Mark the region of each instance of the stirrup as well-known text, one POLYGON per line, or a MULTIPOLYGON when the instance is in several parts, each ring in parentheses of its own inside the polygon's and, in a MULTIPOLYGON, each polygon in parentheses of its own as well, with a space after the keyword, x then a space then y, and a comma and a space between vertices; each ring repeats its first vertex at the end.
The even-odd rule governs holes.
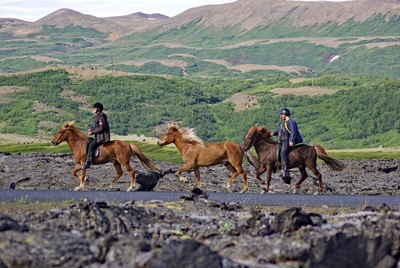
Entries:
POLYGON ((286 172, 282 170, 281 173, 280 178, 281 176, 281 178, 285 183, 290 185, 292 177, 288 174, 290 173, 286 171, 286 172))
POLYGON ((81 169, 83 170, 88 169, 90 169, 91 163, 92 162, 85 162, 81 169))

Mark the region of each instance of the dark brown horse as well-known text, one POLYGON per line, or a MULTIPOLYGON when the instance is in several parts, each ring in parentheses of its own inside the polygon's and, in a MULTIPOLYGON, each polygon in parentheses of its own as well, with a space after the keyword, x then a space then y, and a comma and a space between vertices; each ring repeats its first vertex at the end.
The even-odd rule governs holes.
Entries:
MULTIPOLYGON (((223 164, 232 174, 227 184, 227 188, 229 188, 236 177, 240 174, 243 180, 244 185, 241 193, 245 192, 248 188, 247 175, 242 167, 242 163, 244 154, 238 144, 231 142, 205 143, 197 136, 192 128, 179 128, 178 126, 170 125, 167 131, 159 140, 157 144, 161 147, 173 143, 177 147, 181 154, 184 165, 178 169, 177 174, 181 182, 186 182, 181 173, 185 171, 194 170, 197 182, 198 188, 201 188, 199 167, 210 166, 221 164, 223 164)), ((258 165, 258 163, 255 156, 248 152, 247 151, 246 155, 250 163, 258 165)))
MULTIPOLYGON (((277 142, 271 139, 269 130, 265 126, 259 127, 257 125, 253 125, 249 130, 244 140, 242 147, 241 147, 243 151, 247 151, 253 146, 254 146, 258 156, 261 168, 257 170, 256 177, 261 183, 266 184, 266 188, 262 193, 268 192, 270 184, 272 172, 276 172, 278 164, 277 155, 277 142), (260 176, 267 170, 267 180, 263 181, 260 176)), ((306 168, 310 169, 313 174, 317 177, 319 187, 318 188, 318 192, 322 192, 323 188, 322 183, 322 176, 316 166, 317 156, 327 164, 329 168, 335 171, 342 171, 346 166, 341 162, 329 156, 321 146, 317 145, 312 146, 303 144, 297 146, 290 152, 288 164, 290 168, 298 167, 301 174, 301 178, 295 186, 295 193, 298 187, 299 188, 301 184, 308 176, 306 168)))
MULTIPOLYGON (((93 159, 93 165, 98 165, 110 162, 114 165, 117 174, 108 188, 112 188, 114 185, 123 174, 122 165, 130 175, 131 179, 131 184, 127 191, 132 191, 135 186, 135 170, 129 165, 132 156, 136 156, 144 166, 154 171, 159 172, 150 159, 145 156, 138 145, 134 144, 129 144, 119 140, 115 140, 103 144, 99 146, 99 155, 93 159)), ((74 159, 77 164, 75 168, 73 169, 72 174, 79 179, 80 183, 74 190, 80 190, 84 187, 84 183, 86 178, 86 170, 80 170, 86 158, 86 142, 88 138, 75 127, 74 122, 65 122, 53 138, 51 143, 56 146, 60 144, 61 142, 66 141, 73 155, 74 159), (81 171, 80 177, 76 174, 81 171)))

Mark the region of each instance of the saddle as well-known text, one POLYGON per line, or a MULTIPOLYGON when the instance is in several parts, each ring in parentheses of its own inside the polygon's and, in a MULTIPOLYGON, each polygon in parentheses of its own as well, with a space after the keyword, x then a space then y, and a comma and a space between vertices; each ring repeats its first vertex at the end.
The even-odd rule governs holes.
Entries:
MULTIPOLYGON (((274 170, 275 174, 277 171, 278 173, 281 168, 281 144, 279 143, 277 143, 276 148, 276 157, 277 161, 275 165, 276 170, 274 170)), ((300 144, 295 144, 294 148, 292 150, 296 149, 297 148, 302 145, 304 144, 302 143, 298 143, 300 144)), ((288 158, 290 157, 290 153, 289 152, 288 158)))
MULTIPOLYGON (((87 140, 85 147, 86 153, 88 152, 88 148, 90 143, 95 139, 91 137, 90 136, 87 140)), ((95 148, 92 153, 93 158, 97 157, 99 154, 99 146, 95 148)))

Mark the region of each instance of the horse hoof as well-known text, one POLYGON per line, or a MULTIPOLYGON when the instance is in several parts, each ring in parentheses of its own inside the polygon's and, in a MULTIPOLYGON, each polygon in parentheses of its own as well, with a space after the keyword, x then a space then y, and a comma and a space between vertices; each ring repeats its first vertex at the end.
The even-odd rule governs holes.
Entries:
POLYGON ((297 189, 296 187, 293 191, 293 194, 297 194, 297 189))
POLYGON ((245 193, 246 191, 247 190, 242 190, 238 193, 245 193))
POLYGON ((266 192, 267 191, 263 190, 259 193, 261 194, 265 194, 266 192))
POLYGON ((227 184, 227 188, 228 190, 231 186, 231 184, 227 184))
POLYGON ((130 187, 130 188, 127 189, 127 192, 130 192, 134 190, 134 189, 130 187))
POLYGON ((81 187, 77 186, 79 187, 75 187, 74 190, 75 191, 80 191, 81 189, 81 187))

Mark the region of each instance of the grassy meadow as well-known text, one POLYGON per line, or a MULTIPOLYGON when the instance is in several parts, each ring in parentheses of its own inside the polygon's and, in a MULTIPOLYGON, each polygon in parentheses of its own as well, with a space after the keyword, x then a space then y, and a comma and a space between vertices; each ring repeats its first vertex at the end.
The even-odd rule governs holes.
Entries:
MULTIPOLYGON (((367 149, 350 149, 326 150, 329 155, 337 159, 346 160, 381 160, 400 159, 400 148, 369 148, 367 149)), ((24 154, 37 152, 44 153, 72 153, 66 143, 63 143, 58 146, 54 146, 49 143, 27 143, 25 144, 0 144, 0 152, 4 152, 12 154, 24 154)), ((181 156, 178 150, 175 146, 167 146, 160 148, 156 145, 148 142, 132 141, 127 141, 125 142, 138 144, 144 153, 150 158, 157 161, 162 161, 176 163, 182 163, 181 156)), ((256 152, 252 149, 254 154, 256 152)))

